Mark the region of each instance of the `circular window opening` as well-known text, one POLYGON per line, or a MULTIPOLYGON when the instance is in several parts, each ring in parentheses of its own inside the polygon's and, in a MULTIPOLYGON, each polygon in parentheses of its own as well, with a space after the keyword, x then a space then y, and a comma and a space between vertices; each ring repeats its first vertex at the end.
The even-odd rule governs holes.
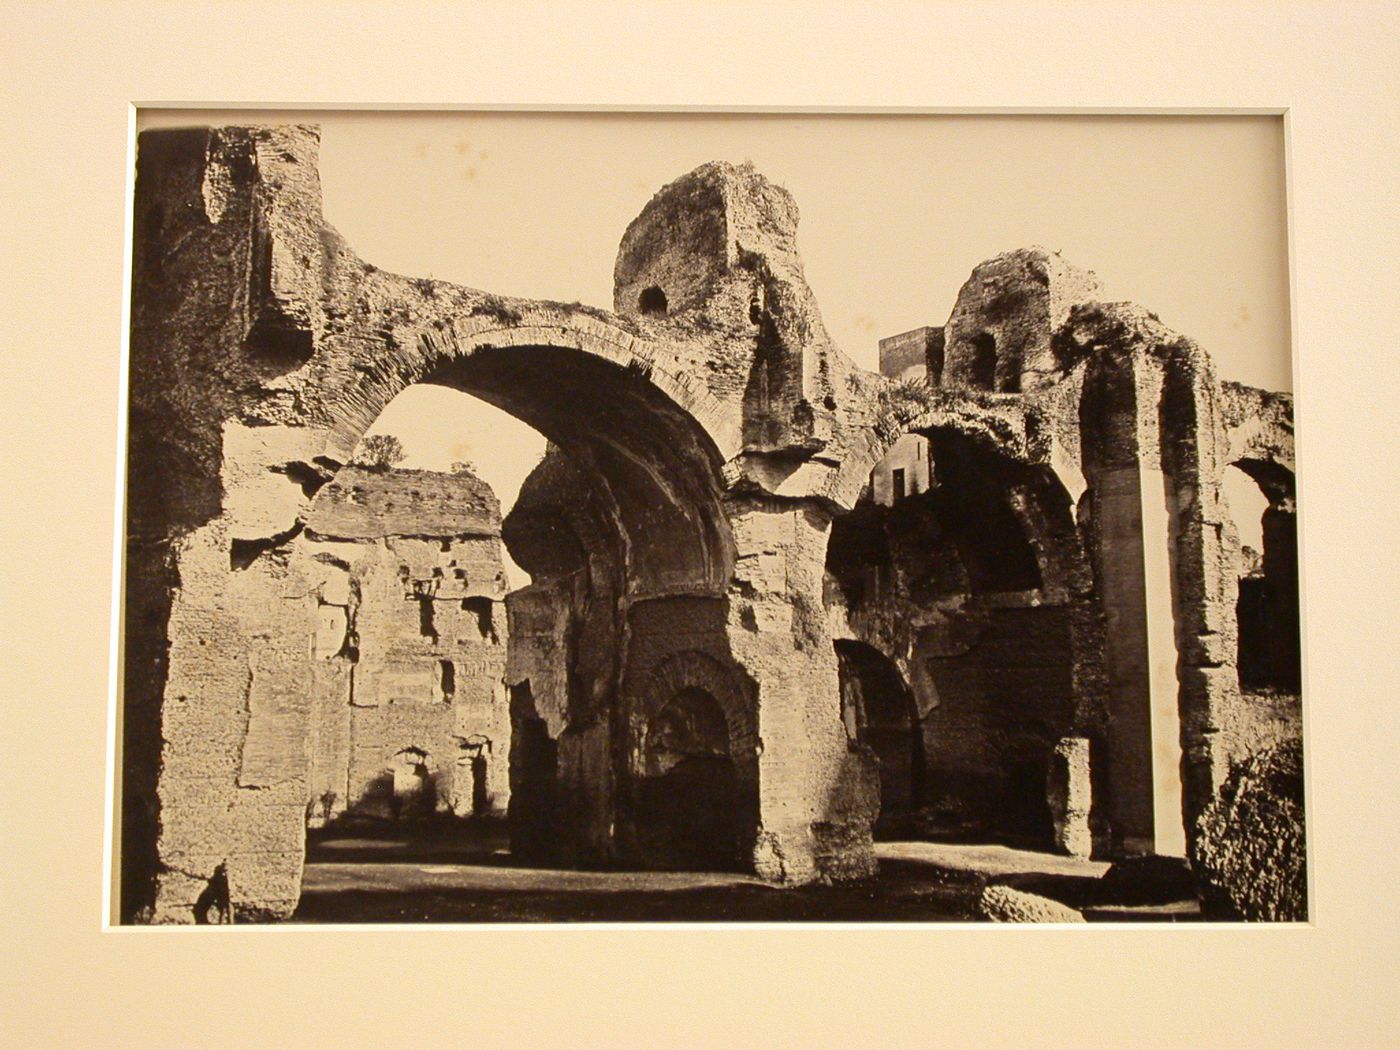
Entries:
POLYGON ((651 286, 642 291, 639 298, 639 308, 641 313, 645 315, 666 315, 668 307, 667 298, 663 290, 655 286, 651 286))

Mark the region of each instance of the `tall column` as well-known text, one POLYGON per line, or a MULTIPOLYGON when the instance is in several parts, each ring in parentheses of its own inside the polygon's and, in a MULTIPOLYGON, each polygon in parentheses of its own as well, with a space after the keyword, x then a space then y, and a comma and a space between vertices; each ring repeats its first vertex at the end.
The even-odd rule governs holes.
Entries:
POLYGON ((1084 472, 1091 489, 1091 548, 1105 619, 1105 662, 1107 675, 1109 816, 1115 846, 1123 852, 1185 856, 1186 846, 1182 803, 1181 740, 1172 554, 1174 540, 1168 483, 1159 465, 1156 422, 1160 372, 1151 360, 1141 354, 1102 360, 1086 386, 1084 472))
POLYGON ((815 505, 755 499, 737 502, 728 509, 738 551, 727 628, 734 658, 758 684, 759 776, 759 828, 754 857, 755 869, 762 877, 781 882, 840 881, 876 873, 871 829, 879 808, 878 778, 874 758, 849 738, 841 720, 836 654, 826 626, 821 594, 829 516, 815 505))
POLYGON ((176 544, 177 583, 168 622, 169 659, 161 707, 162 755, 157 784, 161 818, 153 922, 197 922, 196 907, 221 868, 233 913, 255 918, 285 917, 294 910, 300 893, 306 809, 310 794, 308 740, 315 687, 312 652, 322 580, 297 534, 311 497, 275 466, 311 459, 325 441, 324 432, 292 427, 230 425, 222 430, 221 515, 176 544))

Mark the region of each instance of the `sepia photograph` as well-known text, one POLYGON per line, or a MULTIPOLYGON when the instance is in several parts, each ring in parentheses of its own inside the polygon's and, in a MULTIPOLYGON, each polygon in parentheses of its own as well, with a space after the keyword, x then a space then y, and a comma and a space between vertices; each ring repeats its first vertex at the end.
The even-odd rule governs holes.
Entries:
POLYGON ((3 676, 0 1027, 10 1045, 39 1048, 372 1050, 407 1044, 603 1050, 861 1050, 1389 1047, 1400 1029, 1400 944, 1395 921, 1400 581, 1395 440, 1400 219, 1400 6, 1392 0, 872 0, 651 0, 291 0, 0 3, 6 92, 3 403, 3 676))
POLYGON ((1279 115, 1136 116, 643 112, 251 112, 142 109, 136 117, 113 921, 124 925, 865 922, 1054 923, 1300 922, 1310 917, 1284 133, 1279 115))

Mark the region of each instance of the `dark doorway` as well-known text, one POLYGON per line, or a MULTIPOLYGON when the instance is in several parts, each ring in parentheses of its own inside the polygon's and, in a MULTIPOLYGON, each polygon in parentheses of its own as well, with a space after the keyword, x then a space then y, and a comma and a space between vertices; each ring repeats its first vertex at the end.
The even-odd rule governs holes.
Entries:
POLYGON ((647 862, 652 866, 682 870, 733 870, 739 865, 739 795, 736 772, 730 752, 727 722, 719 703, 708 693, 694 687, 679 691, 648 723, 644 745, 643 775, 637 783, 636 802, 637 839, 647 862))
POLYGON ((995 337, 983 331, 971 339, 973 353, 971 363, 971 384, 979 389, 996 390, 997 353, 995 337))
POLYGON ((490 798, 488 789, 487 760, 484 754, 479 753, 472 758, 470 763, 472 783, 471 800, 471 808, 473 816, 480 817, 488 815, 490 806, 490 798))
POLYGON ((849 729, 853 724, 858 742, 870 748, 880 763, 881 811, 875 830, 878 837, 904 837, 910 833, 913 816, 926 799, 927 785, 926 755, 914 697, 895 663, 869 644, 845 639, 835 641, 842 702, 849 729))
POLYGON ((523 860, 540 862, 552 860, 556 844, 557 807, 558 744, 549 734, 547 723, 536 715, 529 681, 511 687, 512 730, 513 736, 509 760, 512 791, 507 814, 512 854, 523 860))
POLYGON ((1254 481, 1265 506, 1258 524, 1246 530, 1249 523, 1235 520, 1241 534, 1241 566, 1237 602, 1237 665, 1240 689, 1247 693, 1280 693, 1296 695, 1301 691, 1301 660, 1297 541, 1294 480, 1291 471, 1272 463, 1245 461, 1233 465, 1225 480, 1231 502, 1246 502, 1240 498, 1237 480, 1242 473, 1254 481))

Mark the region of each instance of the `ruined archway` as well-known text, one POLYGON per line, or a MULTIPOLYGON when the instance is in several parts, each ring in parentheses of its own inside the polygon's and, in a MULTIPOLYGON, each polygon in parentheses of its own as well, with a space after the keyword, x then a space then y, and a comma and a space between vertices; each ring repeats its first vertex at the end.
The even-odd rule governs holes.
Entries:
POLYGON ((1046 849, 1058 844, 1046 786, 1055 748, 1065 736, 1100 734, 1101 627, 1088 560, 1070 496, 1051 468, 1028 463, 1011 444, 991 440, 987 428, 942 423, 917 429, 927 447, 923 472, 901 499, 883 476, 895 469, 920 470, 919 455, 881 460, 860 505, 834 523, 827 559, 829 603, 852 640, 836 642, 848 666, 865 647, 907 675, 923 762, 917 828, 932 835, 991 838, 1046 849))
MULTIPOLYGON (((611 783, 624 779, 611 745, 625 716, 618 708, 623 677, 647 647, 645 628, 660 607, 679 604, 681 621, 716 604, 727 586, 732 560, 728 530, 719 501, 718 452, 699 423, 650 382, 642 366, 626 366, 567 345, 498 346, 499 332, 488 343, 444 344, 431 332, 420 342, 440 348, 397 377, 463 390, 506 411, 546 435, 550 451, 523 486, 520 500, 500 531, 513 556, 535 579, 509 595, 479 578, 475 563, 459 562, 456 538, 438 543, 410 534, 397 542, 401 589, 419 606, 420 631, 434 652, 454 642, 467 646, 440 681, 453 682, 487 658, 497 679, 504 719, 469 727, 491 733, 510 773, 510 791, 496 790, 498 801, 508 797, 511 835, 520 858, 552 864, 655 863, 657 859, 618 843, 611 783), (411 557, 426 542, 426 555, 411 557)), ((348 442, 347 423, 362 423, 365 412, 336 407, 342 422, 332 440, 348 442)), ((338 472, 323 492, 344 490, 355 467, 338 472)), ((325 541, 328 532, 316 523, 316 497, 307 542, 325 541)), ((693 859, 713 867, 714 857, 673 852, 667 864, 693 859)), ((395 389, 375 381, 369 403, 376 403, 395 389)), ((459 809, 471 811, 470 789, 464 777, 459 809)), ((363 667, 375 654, 361 644, 354 657, 363 667)), ((394 512, 402 518, 412 512, 401 504, 394 512)), ((452 719, 460 735, 463 715, 452 719)))
POLYGON ((873 646, 851 639, 837 639, 834 644, 837 654, 843 716, 849 739, 871 750, 879 762, 881 812, 874 831, 877 838, 907 837, 914 832, 912 820, 927 798, 927 758, 918 707, 913 694, 895 663, 873 646))

